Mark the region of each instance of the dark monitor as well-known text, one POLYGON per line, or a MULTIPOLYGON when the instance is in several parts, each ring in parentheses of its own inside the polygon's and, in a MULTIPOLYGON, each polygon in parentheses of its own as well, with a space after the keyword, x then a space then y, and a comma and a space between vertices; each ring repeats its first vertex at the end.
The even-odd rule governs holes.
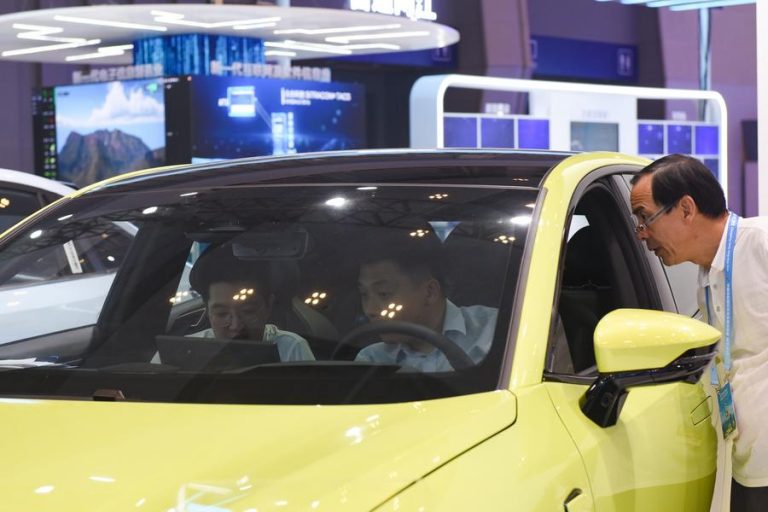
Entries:
POLYGON ((479 120, 475 117, 462 117, 444 116, 444 147, 467 148, 477 148, 477 122, 479 120))
POLYGON ((692 127, 688 125, 671 124, 666 126, 667 144, 667 153, 692 154, 692 127))
POLYGON ((364 88, 358 84, 236 77, 193 76, 191 82, 192 126, 191 134, 192 162, 200 161, 266 155, 278 155, 318 151, 366 148, 365 96, 364 88))
POLYGON ((744 155, 746 161, 754 162, 758 160, 757 124, 757 120, 743 120, 741 123, 743 147, 744 155))
POLYGON ((280 361, 277 345, 273 343, 212 338, 175 336, 171 335, 157 335, 156 342, 161 362, 168 365, 174 366, 184 371, 199 371, 204 370, 211 371, 244 368, 261 364, 275 363, 280 361))
POLYGON ((514 148, 515 123, 514 119, 498 118, 481 118, 481 147, 486 148, 514 148))
POLYGON ((715 125, 698 125, 694 127, 695 143, 695 149, 694 153, 698 155, 719 155, 719 128, 715 125))
POLYGON ((617 123, 592 122, 571 122, 571 150, 576 151, 618 151, 619 147, 618 141, 619 133, 619 127, 617 123))
POLYGON ((520 118, 518 121, 518 148, 523 149, 549 149, 550 145, 549 128, 549 121, 545 119, 520 118))
POLYGON ((639 154, 648 155, 659 155, 664 154, 664 125, 660 124, 646 123, 638 123, 638 150, 639 154))

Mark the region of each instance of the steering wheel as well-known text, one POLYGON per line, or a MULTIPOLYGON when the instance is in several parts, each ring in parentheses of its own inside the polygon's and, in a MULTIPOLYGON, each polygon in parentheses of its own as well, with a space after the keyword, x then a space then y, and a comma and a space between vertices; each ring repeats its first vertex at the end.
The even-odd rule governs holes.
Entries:
POLYGON ((460 346, 442 334, 422 325, 410 322, 385 320, 373 322, 359 326, 351 331, 339 341, 331 356, 331 360, 335 359, 337 354, 341 348, 355 340, 365 337, 369 338, 379 334, 398 333, 418 338, 426 342, 443 353, 448 361, 455 370, 462 370, 473 366, 474 362, 460 346))

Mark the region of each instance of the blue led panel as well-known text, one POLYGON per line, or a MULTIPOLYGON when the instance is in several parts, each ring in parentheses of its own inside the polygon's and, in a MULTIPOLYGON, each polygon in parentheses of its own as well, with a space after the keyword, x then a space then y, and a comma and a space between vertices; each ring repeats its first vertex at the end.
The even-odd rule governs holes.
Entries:
POLYGON ((265 63, 263 40, 255 38, 208 34, 175 34, 177 35, 162 36, 140 39, 133 42, 133 52, 134 64, 162 64, 164 76, 195 75, 212 75, 211 62, 216 61, 220 63, 224 74, 229 74, 234 63, 265 63))
POLYGON ((705 125, 695 126, 695 154, 708 155, 719 155, 719 130, 717 126, 705 125))
POLYGON ((638 126, 638 150, 639 154, 650 155, 660 155, 664 153, 664 127, 662 124, 640 123, 638 126))
POLYGON ((667 125, 667 152, 669 153, 692 154, 692 131, 690 125, 667 125))
POLYGON ((475 148, 478 146, 477 141, 477 117, 445 117, 444 119, 444 147, 467 148, 475 148))
POLYGON ((549 121, 546 119, 521 119, 518 119, 518 148, 523 149, 549 149, 550 145, 549 128, 549 121))
POLYGON ((481 147, 486 148, 514 148, 514 119, 492 118, 481 118, 481 147))

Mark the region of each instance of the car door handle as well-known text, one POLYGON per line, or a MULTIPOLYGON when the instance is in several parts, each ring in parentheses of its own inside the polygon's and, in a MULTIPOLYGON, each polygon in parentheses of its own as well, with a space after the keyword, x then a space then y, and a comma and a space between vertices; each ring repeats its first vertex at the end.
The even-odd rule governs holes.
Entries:
POLYGON ((593 508, 587 495, 579 488, 573 489, 564 502, 564 508, 565 512, 592 512, 593 508))

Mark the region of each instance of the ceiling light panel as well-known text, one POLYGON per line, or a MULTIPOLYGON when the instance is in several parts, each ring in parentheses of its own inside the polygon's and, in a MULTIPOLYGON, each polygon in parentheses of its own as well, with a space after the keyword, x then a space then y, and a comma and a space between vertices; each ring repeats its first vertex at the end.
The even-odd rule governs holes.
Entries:
POLYGON ((275 30, 273 33, 276 35, 321 35, 341 33, 358 32, 385 30, 392 30, 401 28, 402 24, 384 24, 386 25, 366 26, 358 26, 331 28, 319 29, 307 29, 303 28, 275 30))
POLYGON ((377 39, 405 38, 412 37, 421 37, 430 35, 430 31, 413 31, 409 32, 398 32, 378 34, 367 34, 343 36, 335 36, 324 38, 327 42, 343 44, 347 44, 352 41, 362 40, 377 39))
POLYGON ((152 31, 164 32, 168 30, 167 27, 156 25, 150 25, 109 20, 82 17, 58 15, 54 16, 54 20, 59 21, 73 23, 99 26, 152 31))

